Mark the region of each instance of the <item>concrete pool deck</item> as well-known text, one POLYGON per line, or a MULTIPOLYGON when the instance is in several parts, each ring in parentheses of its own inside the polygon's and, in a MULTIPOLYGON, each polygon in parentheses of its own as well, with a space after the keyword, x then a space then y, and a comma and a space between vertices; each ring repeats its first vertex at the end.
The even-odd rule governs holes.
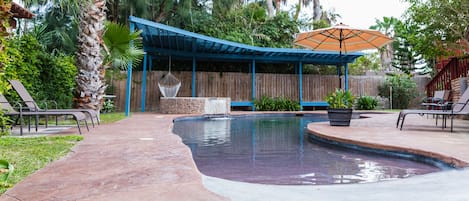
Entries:
MULTIPOLYGON (((85 139, 74 147, 70 154, 31 175, 1 196, 0 201, 24 200, 361 200, 447 200, 452 201, 469 200, 469 169, 453 170, 445 171, 403 179, 375 183, 314 186, 285 186, 250 184, 225 180, 201 175, 192 159, 189 148, 182 143, 180 138, 171 132, 173 118, 184 115, 166 115, 147 113, 134 113, 131 117, 115 123, 101 125, 84 133, 85 139)), ((434 126, 434 119, 409 114, 403 132, 395 127, 397 112, 389 114, 366 114, 367 118, 352 120, 351 127, 331 127, 326 123, 312 123, 307 126, 313 133, 348 143, 360 143, 378 148, 411 150, 421 154, 429 154, 462 166, 469 164, 469 121, 456 119, 453 133, 434 126)), ((76 132, 73 128, 66 133, 76 132)))

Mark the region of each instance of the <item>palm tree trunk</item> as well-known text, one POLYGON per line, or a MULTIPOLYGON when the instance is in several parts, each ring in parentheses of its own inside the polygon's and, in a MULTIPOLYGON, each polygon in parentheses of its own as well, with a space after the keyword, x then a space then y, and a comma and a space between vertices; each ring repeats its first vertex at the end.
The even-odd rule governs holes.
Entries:
POLYGON ((322 15, 322 11, 321 7, 320 2, 319 0, 313 0, 313 19, 314 21, 318 21, 321 20, 322 15))
POLYGON ((78 74, 76 78, 75 98, 74 103, 75 107, 93 109, 99 112, 101 108, 106 86, 105 84, 104 75, 103 56, 101 52, 102 44, 102 38, 104 31, 104 22, 106 18, 105 13, 105 0, 94 0, 92 1, 81 1, 81 9, 79 19, 79 30, 78 43, 77 62, 78 74))
POLYGON ((387 72, 392 72, 393 70, 392 62, 393 56, 393 48, 392 43, 385 46, 384 47, 380 52, 380 57, 382 64, 382 69, 387 72))
POLYGON ((267 8, 267 12, 269 17, 272 18, 275 14, 273 3, 273 0, 266 0, 267 8))

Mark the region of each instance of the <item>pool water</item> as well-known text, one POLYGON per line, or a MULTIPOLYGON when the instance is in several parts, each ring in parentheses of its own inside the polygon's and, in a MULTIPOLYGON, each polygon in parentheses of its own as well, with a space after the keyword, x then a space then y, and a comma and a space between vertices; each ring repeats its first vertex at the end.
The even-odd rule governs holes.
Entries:
POLYGON ((440 171, 439 167, 404 159, 384 156, 366 152, 361 152, 329 145, 308 140, 306 129, 308 122, 327 121, 327 117, 323 115, 315 115, 300 117, 292 115, 286 115, 274 116, 270 115, 252 117, 248 116, 228 118, 210 118, 175 121, 173 132, 179 135, 185 144, 190 147, 195 162, 199 170, 205 175, 237 181, 264 184, 302 185, 329 184, 364 183, 403 178, 440 171))

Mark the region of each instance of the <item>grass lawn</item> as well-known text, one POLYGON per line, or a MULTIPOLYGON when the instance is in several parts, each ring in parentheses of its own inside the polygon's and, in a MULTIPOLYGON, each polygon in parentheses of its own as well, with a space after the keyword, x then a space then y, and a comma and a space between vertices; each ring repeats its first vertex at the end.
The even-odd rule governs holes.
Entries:
POLYGON ((120 113, 101 113, 100 116, 101 123, 112 123, 123 119, 126 118, 124 113, 122 112, 118 112, 120 113))
MULTIPOLYGON (((104 124, 108 123, 112 123, 126 118, 124 113, 118 112, 120 113, 114 112, 112 113, 101 113, 100 116, 100 123, 104 123, 104 124)), ((75 126, 76 122, 72 120, 67 119, 69 120, 60 119, 58 123, 60 125, 71 125, 75 126)), ((55 125, 55 121, 54 117, 51 117, 49 120, 48 124, 52 126, 55 125)), ((44 119, 41 119, 39 123, 40 125, 44 125, 45 123, 44 119)), ((92 121, 88 120, 88 124, 91 128, 91 122, 92 121)), ((81 121, 81 125, 84 125, 83 121, 82 123, 81 121)))
MULTIPOLYGON (((7 181, 10 187, 22 180, 33 172, 42 168, 49 163, 66 155, 76 143, 82 140, 84 136, 74 135, 67 136, 53 136, 31 137, 26 137, 22 138, 16 137, 4 137, 0 138, 0 158, 12 163, 15 169, 8 181, 7 181)), ((4 186, 0 184, 0 195, 8 189, 4 186)))

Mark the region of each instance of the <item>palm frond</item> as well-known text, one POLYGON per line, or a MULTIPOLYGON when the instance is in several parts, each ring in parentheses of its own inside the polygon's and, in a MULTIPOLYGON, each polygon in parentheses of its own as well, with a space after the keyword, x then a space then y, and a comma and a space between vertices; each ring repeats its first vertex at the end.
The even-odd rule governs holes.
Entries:
POLYGON ((134 32, 130 32, 130 29, 124 25, 111 22, 105 23, 106 29, 103 40, 109 52, 105 54, 105 63, 109 63, 112 68, 125 69, 127 68, 129 62, 132 62, 133 66, 134 66, 140 63, 142 59, 144 53, 142 47, 142 40, 140 36, 141 31, 134 32))

